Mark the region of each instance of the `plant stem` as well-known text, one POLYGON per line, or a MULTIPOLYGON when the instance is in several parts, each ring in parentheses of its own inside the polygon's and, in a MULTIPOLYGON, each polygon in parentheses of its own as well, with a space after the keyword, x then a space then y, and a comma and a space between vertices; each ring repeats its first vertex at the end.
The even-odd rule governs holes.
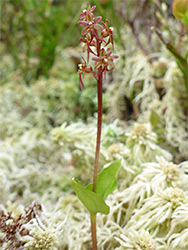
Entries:
POLYGON ((97 250, 97 242, 96 227, 96 214, 92 214, 92 213, 90 214, 91 224, 92 239, 92 248, 93 250, 97 250))
POLYGON ((97 179, 98 167, 99 158, 100 148, 101 135, 102 123, 102 73, 100 73, 97 81, 97 85, 98 103, 98 114, 97 131, 96 149, 95 154, 94 170, 93 179, 93 192, 96 192, 97 179))
MULTIPOLYGON (((96 147, 95 156, 94 169, 93 178, 93 192, 96 192, 97 181, 98 167, 99 158, 100 150, 101 135, 102 123, 102 73, 99 68, 99 71, 97 72, 101 72, 98 77, 97 84, 98 103, 98 112, 97 131, 96 147)), ((96 214, 91 214, 90 219, 91 217, 91 225, 92 243, 92 248, 93 250, 97 250, 97 243, 96 224, 96 214)))

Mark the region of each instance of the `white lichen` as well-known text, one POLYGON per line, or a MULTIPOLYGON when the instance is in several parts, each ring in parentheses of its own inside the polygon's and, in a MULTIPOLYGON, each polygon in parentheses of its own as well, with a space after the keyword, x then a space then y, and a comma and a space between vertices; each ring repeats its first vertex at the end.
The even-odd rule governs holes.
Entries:
POLYGON ((171 154, 157 145, 157 134, 153 132, 150 123, 144 124, 134 123, 133 127, 132 127, 131 131, 126 134, 127 136, 126 146, 130 149, 133 161, 139 164, 150 161, 155 161, 156 155, 162 156, 168 160, 171 160, 172 158, 171 154))
POLYGON ((118 242, 119 242, 121 246, 114 249, 121 250, 127 249, 127 250, 131 249, 140 250, 156 250, 156 245, 154 240, 151 236, 148 231, 143 230, 137 231, 131 230, 133 231, 131 231, 125 235, 123 234, 120 235, 120 237, 115 237, 118 242))

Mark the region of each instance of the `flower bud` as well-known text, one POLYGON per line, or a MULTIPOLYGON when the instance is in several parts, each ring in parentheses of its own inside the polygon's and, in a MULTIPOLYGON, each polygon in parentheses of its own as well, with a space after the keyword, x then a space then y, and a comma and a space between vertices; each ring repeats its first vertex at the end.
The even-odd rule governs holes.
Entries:
POLYGON ((103 29, 101 33, 101 37, 107 37, 109 34, 109 32, 105 29, 103 29))
POLYGON ((88 73, 92 72, 92 67, 88 65, 85 67, 85 72, 88 73))

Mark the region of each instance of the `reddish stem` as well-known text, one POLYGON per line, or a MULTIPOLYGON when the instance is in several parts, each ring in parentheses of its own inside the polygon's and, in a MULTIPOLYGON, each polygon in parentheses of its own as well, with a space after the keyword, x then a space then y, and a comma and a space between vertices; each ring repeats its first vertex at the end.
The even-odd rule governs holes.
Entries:
POLYGON ((98 114, 97 131, 96 149, 95 154, 94 170, 93 179, 93 192, 96 192, 97 179, 98 167, 99 158, 100 148, 101 135, 102 123, 102 72, 101 72, 97 81, 97 85, 98 103, 98 114))
MULTIPOLYGON (((99 158, 100 150, 101 135, 102 125, 102 72, 101 72, 97 81, 97 85, 98 103, 98 113, 97 132, 96 148, 95 155, 94 170, 93 179, 93 192, 96 192, 97 181, 98 167, 99 158)), ((91 214, 91 226, 92 242, 92 246, 93 250, 97 250, 97 244, 96 225, 96 214, 91 214)))
POLYGON ((92 248, 93 250, 97 250, 97 242, 96 227, 96 214, 90 214, 91 224, 92 239, 92 248))
MULTIPOLYGON (((94 167, 93 178, 93 192, 96 192, 97 182, 98 166, 100 151, 101 134, 102 126, 102 78, 103 76, 101 68, 99 68, 98 71, 97 87, 98 103, 98 111, 97 130, 96 148, 95 155, 94 167)), ((96 220, 96 214, 91 214, 91 225, 92 243, 92 248, 93 250, 97 250, 97 239, 96 220)), ((98 39, 97 41, 97 56, 100 56, 100 47, 101 43, 98 39)))

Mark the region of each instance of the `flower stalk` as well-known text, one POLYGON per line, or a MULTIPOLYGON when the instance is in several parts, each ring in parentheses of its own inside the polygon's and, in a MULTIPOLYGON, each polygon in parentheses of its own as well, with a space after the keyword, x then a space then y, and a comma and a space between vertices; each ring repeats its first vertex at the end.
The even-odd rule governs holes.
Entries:
MULTIPOLYGON (((85 44, 82 49, 83 53, 87 52, 87 62, 82 56, 83 64, 79 64, 79 69, 77 73, 79 74, 80 85, 81 89, 85 88, 84 84, 82 80, 82 75, 85 76, 85 73, 91 73, 97 81, 98 110, 97 132, 96 145, 94 165, 93 176, 93 184, 92 191, 96 194, 97 184, 97 180, 98 170, 100 151, 101 138, 102 122, 102 96, 103 74, 106 80, 106 72, 114 69, 115 67, 113 61, 119 57, 115 55, 111 55, 114 53, 109 46, 111 44, 113 50, 113 38, 114 36, 112 27, 108 27, 108 20, 106 19, 105 23, 101 21, 102 17, 101 16, 95 17, 94 16, 93 12, 96 6, 91 7, 89 2, 87 5, 87 9, 88 10, 84 9, 80 16, 80 20, 78 24, 84 27, 81 33, 82 36, 86 37, 79 40, 85 44), (94 68, 89 64, 90 60, 90 55, 92 55, 92 61, 94 61, 94 68)), ((97 250, 97 242, 96 219, 96 213, 90 213, 91 223, 92 245, 93 250, 97 250)))
POLYGON ((95 160, 94 165, 93 182, 93 192, 96 192, 97 178, 98 170, 98 166, 100 150, 101 135, 102 125, 102 73, 100 73, 99 78, 97 81, 97 86, 98 104, 98 113, 97 130, 97 138, 96 143, 95 160))
POLYGON ((97 240, 96 225, 96 214, 92 214, 91 212, 90 216, 91 224, 92 241, 92 248, 93 250, 97 250, 97 240))

